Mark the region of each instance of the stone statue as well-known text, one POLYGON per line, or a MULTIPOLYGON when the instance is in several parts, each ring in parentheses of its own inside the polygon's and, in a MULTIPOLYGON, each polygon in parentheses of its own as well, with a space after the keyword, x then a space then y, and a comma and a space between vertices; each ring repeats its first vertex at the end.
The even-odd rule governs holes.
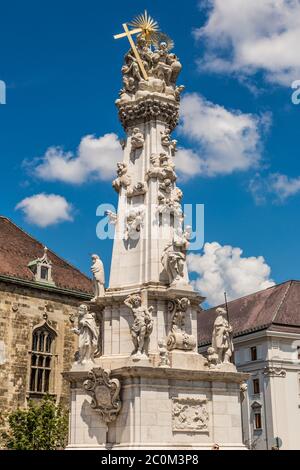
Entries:
POLYGON ((207 359, 209 368, 217 368, 217 367, 219 363, 219 359, 217 354, 216 353, 214 348, 213 347, 209 347, 207 351, 207 359))
POLYGON ((140 236, 140 232, 143 225, 144 218, 145 208, 142 204, 141 206, 135 208, 129 209, 126 216, 125 239, 125 240, 129 240, 130 239, 135 240, 139 238, 140 236))
POLYGON ((117 163, 117 173, 118 177, 113 181, 112 185, 114 189, 118 192, 120 191, 121 187, 127 188, 131 183, 131 178, 127 175, 128 167, 127 169, 127 164, 122 162, 118 162, 120 163, 117 163))
POLYGON ((174 285, 179 282, 183 280, 184 274, 184 270, 186 258, 185 254, 180 251, 174 246, 174 242, 172 240, 165 248, 162 255, 161 260, 163 266, 168 276, 170 285, 174 285))
POLYGON ((81 304, 78 310, 78 327, 71 330, 79 336, 79 340, 78 363, 83 364, 91 362, 94 362, 95 355, 97 351, 98 345, 99 333, 99 329, 97 326, 94 314, 90 312, 88 306, 84 304, 81 304))
POLYGON ((161 42, 158 48, 154 52, 152 57, 153 67, 153 73, 154 77, 164 81, 167 86, 171 85, 172 69, 169 58, 168 47, 166 42, 161 42))
POLYGON ((109 210, 108 209, 105 213, 106 217, 107 215, 109 219, 109 223, 113 225, 115 225, 117 223, 118 217, 116 213, 109 210))
POLYGON ((158 365, 158 367, 164 367, 162 368, 170 367, 169 353, 167 348, 166 341, 163 339, 158 342, 159 355, 160 361, 158 365))
POLYGON ((196 340, 194 336, 186 333, 185 328, 185 320, 186 314, 190 305, 189 299, 184 297, 184 298, 174 300, 169 302, 169 312, 173 313, 171 330, 168 336, 167 342, 167 346, 168 350, 172 350, 176 349, 183 350, 194 350, 196 346, 196 340))
POLYGON ((177 147, 177 140, 172 140, 170 136, 171 132, 169 128, 168 127, 160 134, 162 135, 161 140, 162 146, 167 147, 168 147, 172 156, 175 156, 176 151, 177 147))
POLYGON ((93 254, 91 258, 92 258, 92 263, 91 270, 93 274, 94 284, 94 297, 91 301, 96 301, 99 297, 104 297, 105 293, 105 276, 104 267, 102 262, 99 256, 95 254, 93 254))
POLYGON ((219 364, 225 363, 229 363, 232 356, 234 350, 232 338, 232 328, 226 319, 227 311, 223 308, 218 307, 216 311, 218 315, 214 323, 212 338, 212 346, 215 352, 218 356, 218 360, 219 364))
POLYGON ((185 230, 182 229, 181 225, 177 230, 174 235, 174 246, 178 248, 184 253, 187 251, 190 243, 189 241, 191 237, 192 230, 192 226, 186 226, 185 230))
POLYGON ((128 198, 130 198, 143 195, 147 192, 147 188, 146 184, 142 182, 139 182, 135 184, 135 185, 128 188, 126 193, 128 198))
POLYGON ((133 294, 128 297, 124 302, 126 306, 132 310, 134 316, 134 320, 133 324, 131 328, 131 334, 134 347, 132 354, 135 360, 140 360, 143 356, 147 358, 150 336, 153 329, 153 322, 152 315, 153 307, 147 308, 142 306, 142 302, 140 294, 133 294))
POLYGON ((144 144, 144 136, 142 132, 141 132, 139 128, 134 128, 132 132, 131 140, 131 144, 132 150, 135 150, 143 148, 144 144))

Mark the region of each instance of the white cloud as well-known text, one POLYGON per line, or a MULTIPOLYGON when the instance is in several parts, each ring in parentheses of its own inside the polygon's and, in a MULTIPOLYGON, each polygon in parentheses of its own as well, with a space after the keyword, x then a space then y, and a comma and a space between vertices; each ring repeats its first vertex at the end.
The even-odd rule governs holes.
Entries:
POLYGON ((238 171, 245 171, 257 165, 261 158, 262 145, 261 140, 261 132, 270 125, 270 114, 265 114, 261 117, 250 114, 246 114, 239 111, 230 111, 221 106, 205 100, 201 95, 194 93, 185 95, 182 100, 181 109, 181 121, 178 131, 192 143, 193 149, 179 149, 176 160, 176 166, 183 175, 188 176, 199 174, 206 176, 226 175, 238 171))
POLYGON ((263 204, 267 201, 267 196, 269 195, 274 197, 276 202, 284 202, 290 197, 300 193, 300 177, 292 178, 286 175, 278 173, 272 173, 267 176, 256 175, 250 182, 249 188, 257 204, 263 204))
POLYGON ((98 138, 90 135, 83 137, 78 148, 77 154, 70 152, 64 152, 61 147, 49 147, 42 159, 35 168, 35 173, 39 178, 49 181, 61 181, 69 183, 81 184, 90 179, 105 180, 110 180, 115 173, 116 163, 122 159, 122 150, 116 134, 110 133, 98 138))
POLYGON ((52 225, 65 221, 72 221, 73 219, 71 213, 72 209, 72 205, 66 201, 64 197, 57 195, 40 193, 26 198, 17 204, 16 209, 18 210, 22 210, 25 215, 26 220, 30 223, 43 228, 52 225))
POLYGON ((207 302, 212 306, 220 304, 224 302, 224 292, 226 291, 229 301, 266 288, 271 287, 274 283, 270 276, 270 268, 266 263, 262 256, 256 257, 242 257, 243 251, 239 248, 235 248, 231 246, 222 246, 216 242, 204 244, 204 250, 203 254, 192 254, 188 255, 188 266, 190 272, 197 273, 198 277, 194 283, 195 287, 201 294, 207 298, 207 302))
POLYGON ((194 31, 195 38, 205 42, 206 48, 204 56, 199 62, 199 67, 217 72, 225 72, 248 75, 252 75, 258 71, 262 71, 267 81, 289 86, 293 80, 300 79, 300 57, 298 49, 300 41, 300 0, 207 0, 204 6, 209 8, 208 20, 204 26, 194 31))

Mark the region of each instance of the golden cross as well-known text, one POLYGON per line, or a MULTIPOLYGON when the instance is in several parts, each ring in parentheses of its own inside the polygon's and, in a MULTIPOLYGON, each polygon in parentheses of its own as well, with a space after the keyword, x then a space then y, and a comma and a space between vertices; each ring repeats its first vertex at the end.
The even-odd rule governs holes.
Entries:
POLYGON ((114 39, 119 39, 125 37, 129 38, 128 39, 133 52, 140 68, 144 79, 148 81, 148 76, 143 63, 141 59, 140 55, 132 38, 132 35, 135 34, 142 32, 142 28, 136 28, 132 30, 129 30, 127 24, 125 23, 121 26, 123 26, 125 32, 117 35, 114 35, 114 39))

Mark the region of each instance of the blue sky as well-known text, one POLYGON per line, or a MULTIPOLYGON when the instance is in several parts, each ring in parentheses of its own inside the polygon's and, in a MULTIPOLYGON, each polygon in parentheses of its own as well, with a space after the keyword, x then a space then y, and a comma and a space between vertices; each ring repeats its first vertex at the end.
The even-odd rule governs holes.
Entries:
MULTIPOLYGON (((184 67, 179 81, 186 86, 182 123, 176 137, 191 158, 195 169, 193 178, 182 173, 179 184, 184 192, 184 203, 205 203, 205 242, 242 248, 244 258, 263 256, 271 271, 262 280, 280 282, 292 278, 299 278, 300 252, 299 248, 300 230, 299 212, 300 192, 299 126, 300 108, 291 102, 291 82, 300 78, 300 66, 292 52, 293 41, 300 36, 300 25, 295 19, 300 11, 299 2, 279 2, 274 16, 264 0, 253 0, 250 16, 244 0, 231 0, 221 5, 220 0, 197 2, 193 0, 165 2, 155 0, 105 3, 94 0, 82 2, 29 0, 25 2, 12 1, 1 6, 2 23, 0 32, 1 48, 0 78, 7 84, 7 105, 0 105, 0 155, 1 161, 0 212, 88 274, 90 264, 89 253, 99 252, 103 258, 108 278, 112 245, 110 241, 99 241, 96 236, 96 207, 103 202, 116 204, 117 196, 111 186, 111 177, 85 174, 80 182, 68 181, 61 176, 50 180, 37 173, 36 169, 48 148, 54 146, 75 154, 82 138, 90 134, 100 139, 105 134, 123 135, 114 103, 121 85, 122 58, 128 47, 126 40, 115 41, 112 35, 121 31, 121 24, 131 19, 146 8, 168 34, 175 40, 176 52, 184 67), (42 227, 27 221, 23 210, 14 208, 24 199, 42 193, 62 196, 72 207, 69 215, 74 219, 42 227), (245 125, 244 131, 235 133, 227 152, 220 143, 223 122, 230 123, 234 126, 245 125), (210 130, 205 127, 210 118, 213 123, 215 115, 221 130, 209 140, 210 130), (199 124, 192 138, 191 109, 196 102, 199 124), (217 170, 211 171, 211 155, 218 148, 217 170), (241 23, 228 24, 238 10, 241 23), (232 149, 238 162, 231 162, 232 149), (200 117, 201 112, 207 113, 208 120, 200 117), (273 25, 268 27, 270 14, 273 19, 273 25)), ((193 271, 202 272, 198 264, 199 258, 194 258, 193 271)), ((180 154, 179 161, 185 162, 186 155, 180 154)), ((225 287, 230 281, 228 277, 223 283, 225 287)), ((219 300, 212 295, 211 302, 219 300)), ((236 295, 245 293, 237 289, 236 295)))

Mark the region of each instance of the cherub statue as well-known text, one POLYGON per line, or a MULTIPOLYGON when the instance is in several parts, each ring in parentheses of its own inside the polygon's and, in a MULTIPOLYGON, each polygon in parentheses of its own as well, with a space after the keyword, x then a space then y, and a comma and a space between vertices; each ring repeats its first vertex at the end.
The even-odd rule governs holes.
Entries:
POLYGON ((118 162, 120 163, 117 163, 117 173, 118 177, 113 181, 112 185, 114 189, 118 192, 120 191, 121 187, 127 188, 131 183, 131 178, 127 175, 128 167, 127 169, 127 164, 122 162, 118 162))
POLYGON ((153 322, 152 315, 153 307, 145 308, 142 304, 141 296, 138 294, 133 294, 128 297, 124 302, 132 311, 134 316, 134 320, 133 324, 131 328, 131 335, 134 346, 134 351, 133 349, 132 356, 137 360, 141 359, 143 356, 147 356, 150 337, 153 329, 153 322))
POLYGON ((167 348, 166 341, 163 339, 158 342, 158 346, 160 361, 158 367, 164 367, 162 368, 170 367, 169 352, 167 348))
POLYGON ((218 363, 230 363, 230 360, 233 354, 234 349, 233 345, 232 336, 233 331, 231 326, 226 318, 227 312, 224 308, 218 307, 216 311, 218 315, 214 323, 212 338, 212 346, 218 356, 218 363))
POLYGON ((192 230, 192 226, 186 226, 185 230, 183 231, 181 226, 175 233, 174 236, 174 245, 180 249, 184 254, 187 250, 190 242, 189 241, 191 237, 192 230))
POLYGON ((115 225, 117 223, 118 217, 116 213, 109 210, 108 209, 105 213, 106 216, 108 216, 110 224, 115 225))
POLYGON ((216 353, 214 348, 213 347, 209 347, 207 351, 207 359, 209 367, 210 368, 217 368, 218 364, 218 360, 219 360, 218 356, 216 353))
POLYGON ((105 293, 105 276, 104 267, 102 262, 99 256, 95 254, 91 255, 92 260, 92 264, 91 269, 93 275, 94 281, 94 298, 91 300, 95 302, 98 298, 103 297, 104 297, 105 293))
POLYGON ((143 225, 144 217, 144 206, 139 206, 141 207, 134 208, 129 210, 126 216, 126 217, 125 240, 132 239, 134 240, 139 238, 141 229, 143 225))
POLYGON ((135 150, 143 148, 144 144, 144 136, 142 132, 141 132, 139 128, 134 128, 132 132, 131 141, 131 145, 133 150, 135 150))
POLYGON ((90 362, 94 362, 95 354, 97 350, 98 346, 99 334, 99 329, 97 326, 94 315, 89 310, 88 306, 84 304, 81 304, 78 310, 78 327, 71 330, 79 336, 79 340, 78 363, 83 364, 90 362))

